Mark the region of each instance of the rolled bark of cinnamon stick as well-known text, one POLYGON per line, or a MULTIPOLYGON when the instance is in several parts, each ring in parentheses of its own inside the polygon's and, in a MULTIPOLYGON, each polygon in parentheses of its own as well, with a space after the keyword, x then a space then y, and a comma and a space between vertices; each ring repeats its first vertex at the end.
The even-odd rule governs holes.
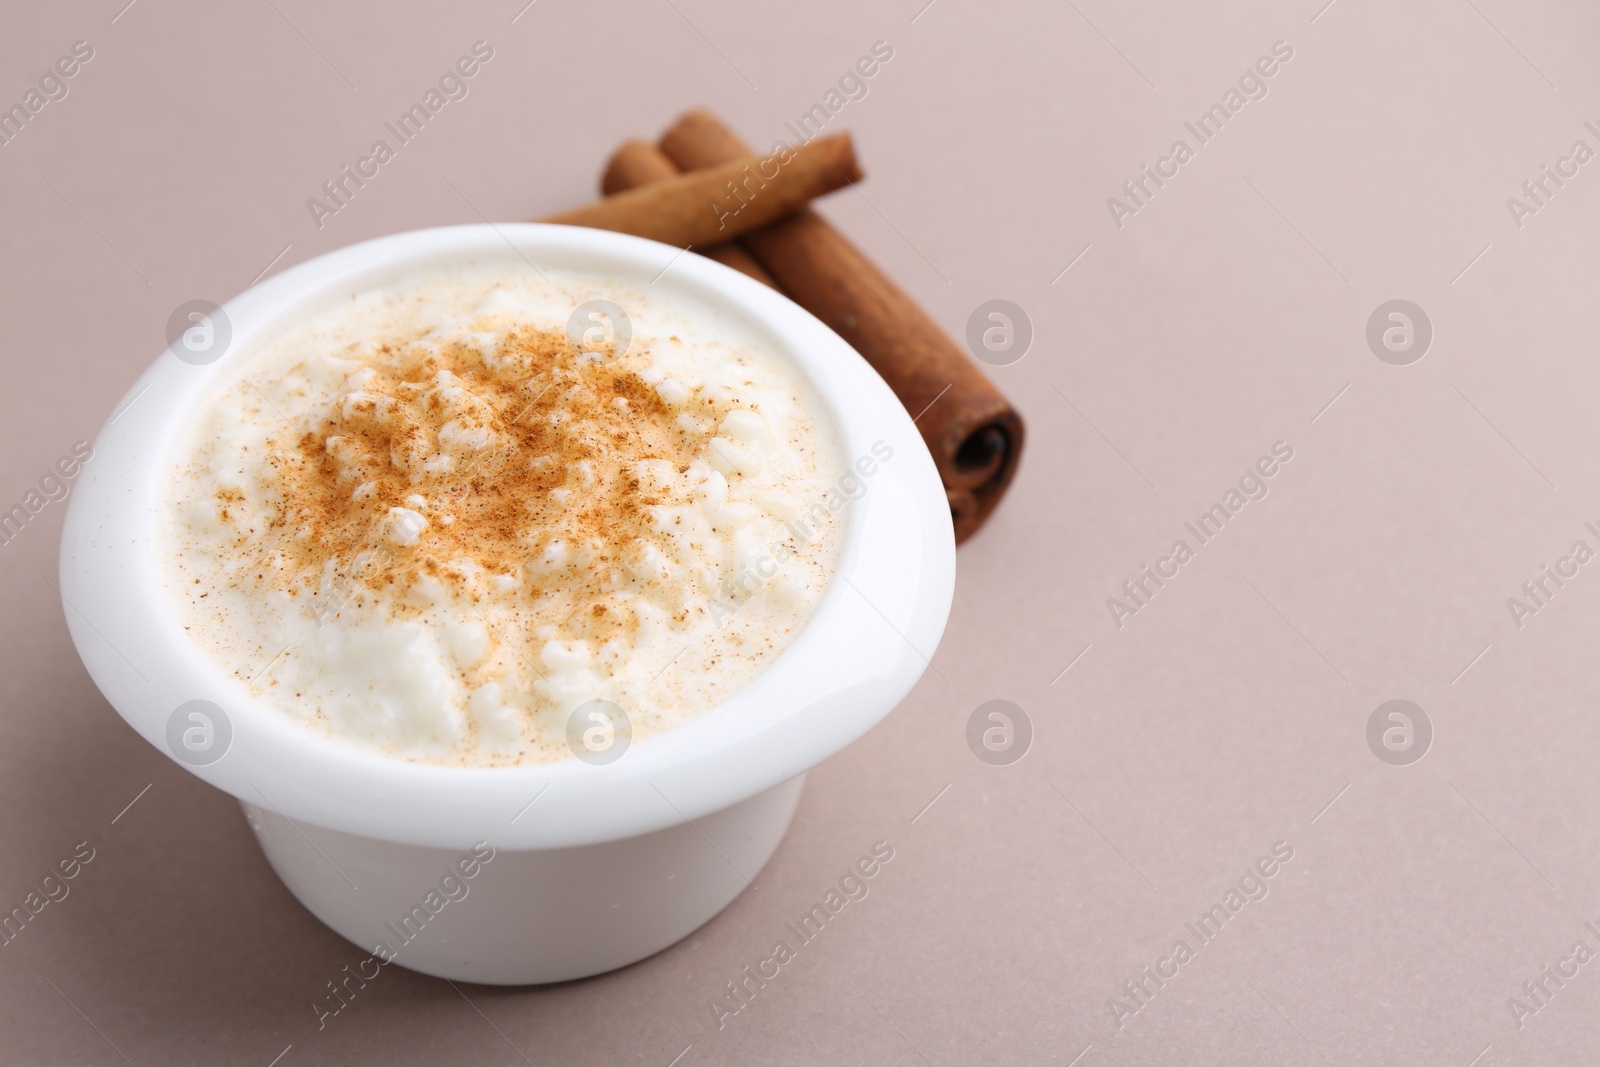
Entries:
MULTIPOLYGON (((677 177, 682 171, 655 146, 645 141, 634 139, 626 142, 613 153, 602 175, 600 192, 607 196, 677 177)), ((779 287, 771 275, 740 241, 733 241, 701 250, 701 254, 739 271, 775 289, 779 287)))
POLYGON ((619 231, 682 247, 712 247, 792 213, 815 198, 862 178, 848 133, 818 139, 796 149, 758 158, 749 152, 718 161, 718 165, 637 188, 539 221, 619 231))
MULTIPOLYGON (((745 243, 791 297, 851 343, 880 374, 913 415, 936 463, 947 493, 958 543, 975 533, 992 512, 1015 475, 1024 441, 1023 419, 960 347, 904 292, 826 220, 804 208, 788 218, 745 234, 745 243)), ((660 149, 684 171, 718 167, 751 154, 747 145, 710 113, 699 109, 686 114, 661 137, 660 149)))

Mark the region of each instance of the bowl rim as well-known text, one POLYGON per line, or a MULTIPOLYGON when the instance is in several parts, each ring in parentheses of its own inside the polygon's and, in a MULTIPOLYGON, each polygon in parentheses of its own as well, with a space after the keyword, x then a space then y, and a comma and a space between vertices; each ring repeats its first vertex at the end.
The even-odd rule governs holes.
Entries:
POLYGON ((774 290, 709 259, 652 241, 605 231, 532 223, 484 223, 401 232, 337 249, 285 270, 221 305, 233 331, 226 355, 202 367, 182 362, 164 348, 106 420, 69 503, 60 549, 60 588, 71 637, 90 675, 112 706, 136 731, 191 773, 240 799, 269 807, 294 820, 381 840, 448 849, 484 839, 506 848, 572 847, 644 834, 720 810, 802 773, 858 738, 892 710, 923 674, 943 632, 954 588, 954 539, 948 507, 933 460, 905 408, 861 356, 822 322, 774 290), (666 300, 674 290, 708 302, 772 337, 812 384, 831 414, 847 464, 885 443, 893 450, 846 509, 839 566, 812 617, 788 648, 750 683, 696 718, 637 744, 609 766, 573 760, 515 767, 452 767, 406 761, 308 728, 251 691, 181 633, 155 542, 161 487, 188 413, 267 333, 342 296, 436 266, 514 261, 512 256, 563 270, 605 274, 627 283, 655 279, 666 300), (232 738, 220 760, 199 767, 176 759, 165 738, 178 706, 196 698, 223 707, 232 738))

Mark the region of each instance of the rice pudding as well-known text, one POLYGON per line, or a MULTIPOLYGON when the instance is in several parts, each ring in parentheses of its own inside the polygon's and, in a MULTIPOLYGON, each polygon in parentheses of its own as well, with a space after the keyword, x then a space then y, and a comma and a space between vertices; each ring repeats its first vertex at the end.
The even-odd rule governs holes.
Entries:
POLYGON ((569 759, 568 718, 589 700, 609 701, 625 713, 635 742, 699 715, 746 684, 786 648, 819 601, 836 567, 843 516, 825 500, 844 463, 828 414, 801 372, 734 317, 685 295, 651 296, 649 288, 573 273, 474 266, 415 275, 330 306, 230 358, 226 377, 183 427, 162 499, 164 577, 189 638, 265 701, 309 726, 407 760, 477 766, 569 759), (631 336, 609 317, 572 314, 598 296, 624 309, 631 336))

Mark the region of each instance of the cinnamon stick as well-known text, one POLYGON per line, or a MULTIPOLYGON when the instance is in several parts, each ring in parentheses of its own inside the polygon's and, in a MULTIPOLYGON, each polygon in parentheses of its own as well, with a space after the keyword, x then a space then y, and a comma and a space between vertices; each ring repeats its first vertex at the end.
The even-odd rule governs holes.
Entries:
MULTIPOLYGON (((791 297, 850 342, 880 374, 913 415, 936 463, 947 493, 958 543, 973 534, 993 511, 1015 474, 1025 437, 1022 418, 974 363, 913 300, 825 220, 806 208, 790 217, 745 234, 745 243, 791 297)), ((717 168, 751 153, 747 145, 708 111, 689 111, 661 137, 660 148, 677 165, 689 172, 722 173, 717 168)))
POLYGON ((540 221, 624 232, 682 247, 708 247, 725 242, 791 213, 813 199, 862 178, 848 134, 839 134, 762 158, 748 151, 717 161, 718 165, 611 196, 589 205, 546 218, 540 221))
MULTIPOLYGON (((608 162, 601 179, 601 193, 608 196, 638 187, 664 181, 679 175, 681 170, 654 145, 642 140, 633 139, 626 142, 614 152, 608 162)), ((701 254, 720 262, 776 289, 778 285, 771 275, 740 241, 731 241, 714 247, 701 249, 701 254)))

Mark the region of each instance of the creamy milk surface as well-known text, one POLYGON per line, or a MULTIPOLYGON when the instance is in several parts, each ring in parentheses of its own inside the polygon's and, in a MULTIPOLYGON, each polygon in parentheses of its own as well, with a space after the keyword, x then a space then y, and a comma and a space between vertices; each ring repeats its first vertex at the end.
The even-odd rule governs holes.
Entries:
POLYGON ((259 696, 307 725, 404 759, 447 764, 502 765, 569 759, 568 718, 599 699, 626 714, 634 742, 695 717, 746 684, 788 645, 819 601, 836 565, 843 517, 828 496, 844 462, 826 410, 799 372, 731 316, 686 296, 570 273, 484 265, 432 271, 354 296, 232 358, 229 379, 191 415, 175 455, 162 508, 166 583, 190 638, 259 696), (630 344, 598 318, 569 338, 572 310, 597 297, 621 306, 633 328, 630 344))

